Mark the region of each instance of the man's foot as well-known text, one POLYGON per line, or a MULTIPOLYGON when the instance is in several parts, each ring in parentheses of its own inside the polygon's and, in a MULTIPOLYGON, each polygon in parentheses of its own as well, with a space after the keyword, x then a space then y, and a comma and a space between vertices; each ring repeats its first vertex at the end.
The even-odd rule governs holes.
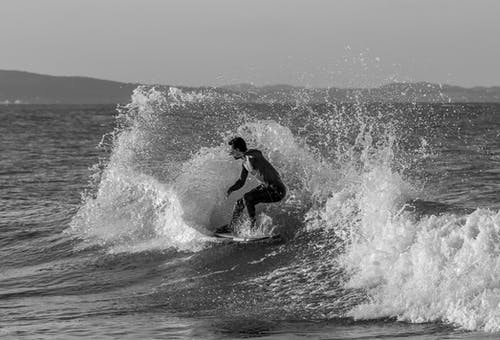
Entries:
POLYGON ((216 229, 215 233, 232 233, 232 231, 229 225, 224 225, 216 229))

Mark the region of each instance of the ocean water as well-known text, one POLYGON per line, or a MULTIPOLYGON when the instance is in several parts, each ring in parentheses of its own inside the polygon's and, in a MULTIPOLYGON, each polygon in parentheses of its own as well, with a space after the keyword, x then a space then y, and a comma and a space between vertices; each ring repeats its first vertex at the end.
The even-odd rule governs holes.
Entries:
POLYGON ((352 104, 330 103, 312 104, 302 97, 291 103, 241 103, 227 96, 138 87, 127 106, 0 106, 0 335, 2 339, 133 339, 144 338, 207 339, 259 337, 265 339, 498 339, 500 331, 500 104, 367 104, 360 99, 352 104), (284 202, 258 206, 259 228, 253 233, 280 232, 283 240, 266 244, 224 244, 209 237, 214 228, 228 221, 234 200, 257 183, 253 180, 226 201, 223 194, 239 175, 241 164, 229 157, 226 142, 233 135, 242 135, 251 147, 259 148, 281 173, 289 192, 284 202))

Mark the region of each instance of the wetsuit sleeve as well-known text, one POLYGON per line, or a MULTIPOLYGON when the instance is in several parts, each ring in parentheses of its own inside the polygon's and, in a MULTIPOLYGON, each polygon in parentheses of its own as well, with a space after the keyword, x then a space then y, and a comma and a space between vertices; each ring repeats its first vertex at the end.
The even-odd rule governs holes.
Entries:
POLYGON ((235 191, 239 189, 244 185, 248 175, 248 172, 246 168, 244 167, 242 167, 242 172, 241 170, 240 178, 236 181, 234 185, 229 188, 228 191, 229 192, 235 191))

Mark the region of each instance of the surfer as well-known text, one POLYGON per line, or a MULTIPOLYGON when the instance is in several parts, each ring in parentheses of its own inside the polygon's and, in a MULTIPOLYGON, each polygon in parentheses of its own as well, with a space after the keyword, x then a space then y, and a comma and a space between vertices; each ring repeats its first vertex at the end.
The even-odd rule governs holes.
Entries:
POLYGON ((228 142, 231 147, 230 154, 236 159, 240 159, 243 161, 240 177, 227 191, 226 198, 233 192, 240 189, 245 183, 249 173, 253 175, 261 184, 243 195, 243 197, 236 202, 230 224, 227 227, 228 231, 232 232, 234 228, 234 224, 239 218, 245 206, 250 220, 252 230, 255 226, 256 219, 255 216, 255 206, 259 203, 268 203, 281 201, 286 196, 286 189, 277 170, 264 158, 261 151, 254 149, 248 150, 245 140, 240 137, 235 137, 228 142))

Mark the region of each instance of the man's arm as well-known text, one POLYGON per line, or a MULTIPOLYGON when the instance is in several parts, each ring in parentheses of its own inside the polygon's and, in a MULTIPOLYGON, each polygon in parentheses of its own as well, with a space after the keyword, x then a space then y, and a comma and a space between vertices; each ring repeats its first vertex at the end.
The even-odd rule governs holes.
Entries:
POLYGON ((241 172, 240 177, 235 183, 235 184, 228 189, 227 194, 229 196, 231 192, 235 191, 239 189, 244 185, 248 175, 248 172, 246 168, 244 167, 242 167, 242 171, 241 172))

